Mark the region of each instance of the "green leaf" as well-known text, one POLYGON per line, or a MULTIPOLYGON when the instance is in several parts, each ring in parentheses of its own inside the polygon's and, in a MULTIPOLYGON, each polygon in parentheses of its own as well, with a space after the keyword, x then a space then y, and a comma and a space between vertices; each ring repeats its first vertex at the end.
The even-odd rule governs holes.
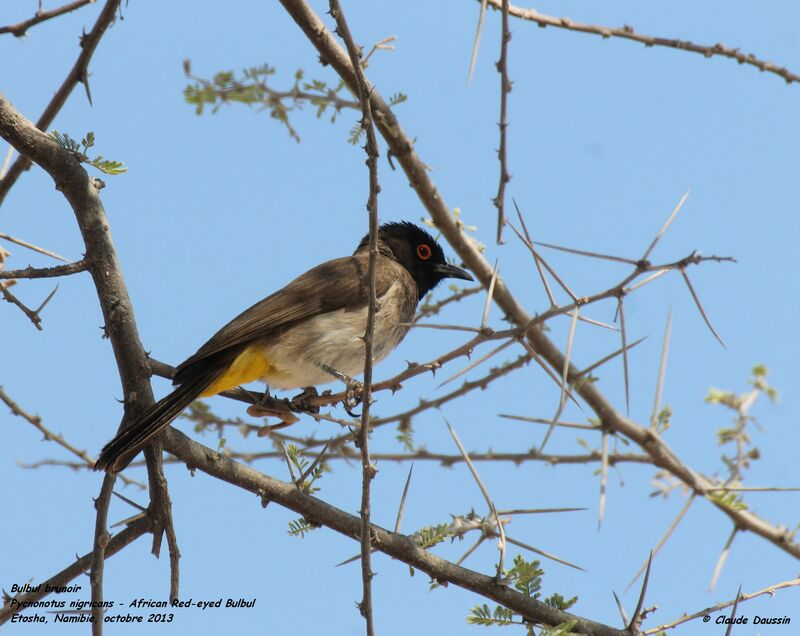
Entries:
POLYGON ((406 94, 401 93, 397 93, 390 97, 389 101, 389 105, 392 106, 405 102, 408 98, 406 94))
POLYGON ((56 130, 52 130, 49 135, 63 148, 75 156, 80 162, 88 164, 109 175, 117 175, 126 172, 127 169, 122 162, 117 161, 105 160, 101 155, 93 159, 88 157, 85 151, 92 147, 95 142, 95 136, 93 132, 87 133, 85 137, 81 140, 80 144, 72 138, 66 133, 60 133, 56 130))
POLYGON ((424 527, 415 533, 412 538, 420 548, 427 549, 443 541, 449 536, 448 532, 450 524, 445 523, 434 526, 424 527))
POLYGON ((303 539, 306 534, 318 528, 319 526, 309 523, 306 519, 302 517, 298 519, 290 521, 288 534, 291 536, 298 536, 303 539))
POLYGON ((501 606, 496 606, 493 613, 487 604, 482 605, 477 605, 470 609, 470 613, 467 617, 467 624, 490 626, 506 626, 514 624, 513 618, 514 614, 511 610, 501 606))
POLYGON ((553 627, 545 627, 540 632, 540 636, 564 636, 573 634, 573 629, 577 623, 577 620, 572 620, 553 627))
POLYGON ((538 560, 528 561, 521 555, 516 555, 513 561, 514 565, 507 573, 508 578, 512 581, 513 586, 519 591, 531 598, 538 598, 541 587, 544 570, 540 568, 540 563, 538 560))
POLYGON ((553 593, 552 595, 544 599, 545 603, 553 608, 565 611, 574 606, 578 599, 577 595, 568 600, 566 600, 560 593, 553 593))

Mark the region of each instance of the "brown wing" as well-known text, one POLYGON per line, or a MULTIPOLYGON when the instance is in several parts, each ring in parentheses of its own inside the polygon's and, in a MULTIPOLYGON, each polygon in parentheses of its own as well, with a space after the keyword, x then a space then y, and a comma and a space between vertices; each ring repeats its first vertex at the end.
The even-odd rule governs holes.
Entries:
MULTIPOLYGON (((343 308, 355 310, 364 307, 367 301, 367 289, 368 253, 361 252, 355 255, 332 260, 315 267, 300 276, 283 288, 247 309, 222 328, 194 354, 178 367, 174 380, 174 384, 181 384, 206 371, 209 367, 224 368, 247 346, 255 341, 267 338, 307 318, 343 308)), ((398 276, 401 265, 392 259, 379 254, 376 263, 376 294, 380 298, 398 276)))

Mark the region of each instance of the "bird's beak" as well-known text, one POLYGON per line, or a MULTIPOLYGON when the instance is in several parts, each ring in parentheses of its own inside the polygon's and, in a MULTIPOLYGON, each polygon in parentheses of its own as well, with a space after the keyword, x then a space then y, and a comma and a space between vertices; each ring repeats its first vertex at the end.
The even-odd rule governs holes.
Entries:
POLYGON ((444 278, 455 278, 472 281, 475 280, 467 271, 455 266, 447 264, 436 264, 435 271, 444 278))

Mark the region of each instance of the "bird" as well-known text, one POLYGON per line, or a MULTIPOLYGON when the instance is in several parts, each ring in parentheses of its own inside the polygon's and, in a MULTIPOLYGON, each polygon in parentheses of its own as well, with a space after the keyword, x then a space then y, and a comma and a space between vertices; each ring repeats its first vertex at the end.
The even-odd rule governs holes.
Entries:
MULTIPOLYGON (((281 289, 248 308, 220 329, 192 355, 177 367, 173 380, 174 390, 152 406, 136 421, 122 430, 104 446, 95 464, 95 469, 115 473, 121 470, 195 399, 211 396, 249 382, 262 381, 270 388, 284 389, 307 388, 356 375, 363 371, 365 359, 365 335, 368 310, 369 235, 365 235, 352 255, 327 261, 305 272, 281 289)), ((446 262, 443 249, 428 231, 408 221, 383 223, 378 229, 375 268, 376 310, 373 333, 373 363, 383 360, 406 336, 420 300, 446 278, 474 280, 467 271, 446 262)))

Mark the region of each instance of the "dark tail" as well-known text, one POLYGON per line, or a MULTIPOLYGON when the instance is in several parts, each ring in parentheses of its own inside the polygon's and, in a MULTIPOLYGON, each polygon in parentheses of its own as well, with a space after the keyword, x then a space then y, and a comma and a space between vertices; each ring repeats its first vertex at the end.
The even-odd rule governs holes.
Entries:
POLYGON ((117 434, 102 450, 93 469, 118 472, 125 468, 140 451, 157 435, 165 428, 205 389, 212 383, 216 373, 204 373, 198 377, 182 384, 171 393, 156 403, 143 415, 141 419, 117 434))

